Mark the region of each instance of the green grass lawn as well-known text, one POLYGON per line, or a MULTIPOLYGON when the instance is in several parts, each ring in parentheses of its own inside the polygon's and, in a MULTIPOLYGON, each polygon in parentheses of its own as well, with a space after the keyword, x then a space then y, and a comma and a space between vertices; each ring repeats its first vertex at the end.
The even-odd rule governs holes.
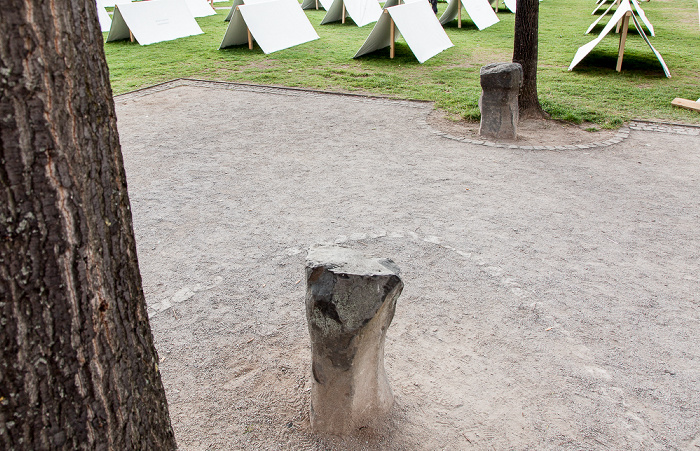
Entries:
MULTIPOLYGON (((375 94, 402 98, 434 101, 457 118, 478 119, 479 70, 484 64, 512 60, 514 15, 504 10, 498 13, 499 23, 482 31, 478 30, 463 11, 463 28, 457 28, 456 20, 444 27, 455 46, 420 65, 404 41, 398 39, 395 59, 390 59, 388 48, 358 59, 352 59, 375 24, 360 28, 351 23, 319 26, 325 11, 305 11, 320 36, 319 40, 267 55, 256 46, 252 51, 245 46, 224 50, 217 50, 228 24, 224 20, 228 10, 218 10, 218 15, 197 19, 205 34, 146 46, 124 41, 105 44, 113 91, 117 94, 180 77, 299 87, 334 91, 375 94)), ((588 36, 583 34, 596 17, 589 15, 595 6, 594 0, 544 0, 540 5, 538 90, 542 106, 555 118, 576 122, 589 121, 612 128, 629 119, 651 119, 699 124, 700 113, 672 107, 669 102, 677 96, 697 101, 700 96, 700 34, 697 0, 654 0, 641 3, 657 34, 649 39, 666 61, 673 78, 666 78, 656 58, 632 25, 627 43, 622 72, 615 72, 618 36, 611 33, 571 73, 567 69, 578 47, 595 38, 608 18, 588 36)), ((439 3, 440 15, 446 3, 439 3)))

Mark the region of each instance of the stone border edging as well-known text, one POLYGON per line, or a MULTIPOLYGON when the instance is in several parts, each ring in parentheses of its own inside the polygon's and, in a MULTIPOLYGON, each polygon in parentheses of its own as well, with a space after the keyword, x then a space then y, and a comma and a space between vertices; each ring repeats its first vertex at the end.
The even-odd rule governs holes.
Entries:
MULTIPOLYGON (((336 92, 293 87, 256 85, 245 83, 184 78, 179 78, 114 96, 115 98, 127 100, 182 86, 214 87, 235 90, 293 96, 325 96, 330 95, 347 97, 355 101, 397 105, 421 109, 428 108, 432 109, 433 102, 418 100, 406 100, 362 94, 336 92)), ((536 145, 521 145, 459 137, 436 129, 427 122, 427 118, 419 119, 419 123, 435 135, 448 139, 469 144, 498 148, 525 150, 549 150, 553 151, 574 150, 582 150, 608 147, 619 143, 628 138, 631 130, 657 132, 693 136, 700 136, 700 126, 685 124, 677 124, 640 120, 631 120, 627 126, 622 126, 613 137, 605 141, 583 144, 556 146, 536 145)))

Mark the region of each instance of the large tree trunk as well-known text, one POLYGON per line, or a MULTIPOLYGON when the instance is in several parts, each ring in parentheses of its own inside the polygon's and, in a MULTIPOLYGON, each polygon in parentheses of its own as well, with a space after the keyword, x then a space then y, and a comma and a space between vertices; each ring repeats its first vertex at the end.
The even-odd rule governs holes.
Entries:
POLYGON ((0 270, 0 449, 115 449, 176 449, 143 295, 112 96, 94 0, 3 0, 0 20, 0 270))
POLYGON ((523 71, 523 85, 518 95, 520 118, 541 118, 546 116, 539 102, 537 92, 538 31, 539 0, 517 0, 514 35, 514 43, 513 62, 521 64, 523 71))

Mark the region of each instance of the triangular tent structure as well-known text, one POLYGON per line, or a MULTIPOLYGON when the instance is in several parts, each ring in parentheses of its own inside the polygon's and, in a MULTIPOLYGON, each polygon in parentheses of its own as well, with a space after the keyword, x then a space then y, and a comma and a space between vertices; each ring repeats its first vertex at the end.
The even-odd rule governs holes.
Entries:
POLYGON ((235 11, 237 6, 244 4, 243 0, 234 0, 232 5, 227 16, 226 15, 225 21, 230 21, 235 11))
POLYGON ((195 18, 216 15, 216 11, 212 7, 208 0, 186 0, 187 6, 195 18))
POLYGON ((327 8, 327 12, 321 22, 321 25, 339 21, 345 23, 345 18, 349 16, 353 20, 357 26, 362 27, 366 25, 377 21, 383 12, 377 0, 333 0, 331 5, 327 8))
POLYGON ((246 0, 246 4, 237 6, 220 46, 220 49, 247 43, 252 50, 253 39, 258 43, 263 52, 267 54, 311 41, 320 38, 316 32, 296 0, 269 0, 250 3, 250 0, 246 0))
POLYGON ((112 24, 106 42, 135 38, 142 46, 194 35, 203 34, 203 32, 192 15, 184 0, 153 0, 121 4, 117 4, 113 13, 112 24))
POLYGON ((461 11, 463 7, 479 30, 486 28, 500 21, 492 8, 488 0, 449 0, 448 6, 440 18, 440 23, 443 25, 457 18, 458 20, 458 27, 461 28, 461 11))
POLYGON ((427 1, 419 0, 386 8, 364 44, 356 54, 355 58, 382 48, 391 47, 390 55, 393 59, 395 37, 396 39, 398 32, 403 35, 407 43, 420 63, 425 61, 448 48, 453 47, 452 43, 434 14, 430 5, 427 1))
POLYGON ((327 11, 332 5, 332 0, 303 0, 302 5, 302 9, 306 10, 307 9, 314 9, 318 10, 318 9, 322 8, 327 11))
MULTIPOLYGON (((637 0, 631 0, 634 10, 637 14, 649 31, 651 36, 655 36, 655 32, 653 26, 647 18, 643 10, 637 0)), ((589 34, 602 19, 611 10, 613 6, 620 5, 621 0, 614 0, 606 10, 590 25, 585 34, 589 34)), ((619 26, 618 29, 616 32, 619 31, 619 26)))
POLYGON ((105 8, 98 2, 97 5, 97 9, 98 17, 102 32, 108 32, 111 27, 111 19, 105 8))
POLYGON ((630 17, 632 18, 635 27, 657 58, 661 64, 664 72, 667 77, 671 76, 669 71, 662 57, 654 47, 652 46, 632 10, 632 7, 629 0, 621 0, 616 12, 597 38, 579 48, 576 53, 573 60, 568 69, 570 71, 598 45, 602 40, 617 24, 621 22, 622 26, 620 38, 620 43, 618 51, 618 58, 616 70, 619 72, 621 69, 630 17))

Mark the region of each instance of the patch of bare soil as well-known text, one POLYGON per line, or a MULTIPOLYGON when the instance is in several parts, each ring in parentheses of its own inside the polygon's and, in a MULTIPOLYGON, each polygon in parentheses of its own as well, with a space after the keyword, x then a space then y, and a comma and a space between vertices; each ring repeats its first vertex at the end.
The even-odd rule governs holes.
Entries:
MULTIPOLYGON (((527 146, 536 146, 540 145, 555 146, 586 144, 605 141, 613 137, 618 131, 602 129, 594 123, 574 124, 562 121, 542 119, 529 119, 518 122, 518 138, 514 140, 500 140, 488 139, 492 141, 527 146)), ((451 119, 444 110, 434 110, 428 117, 427 122, 434 128, 460 138, 466 138, 478 140, 483 139, 479 134, 479 123, 451 119)))

